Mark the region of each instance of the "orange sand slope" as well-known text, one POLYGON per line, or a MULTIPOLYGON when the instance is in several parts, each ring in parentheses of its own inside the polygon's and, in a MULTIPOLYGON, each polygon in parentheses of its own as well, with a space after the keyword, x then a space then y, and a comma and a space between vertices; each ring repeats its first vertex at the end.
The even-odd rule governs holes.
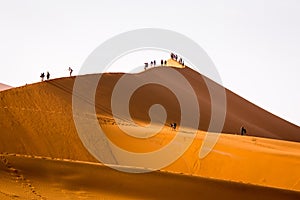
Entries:
MULTIPOLYGON (((221 134, 216 145, 210 154, 203 159, 199 159, 199 151, 206 133, 201 131, 198 131, 194 141, 185 153, 177 160, 163 169, 169 172, 180 173, 205 177, 252 184, 286 189, 291 190, 300 191, 300 143, 291 142, 247 136, 243 136, 226 134, 221 134)), ((143 141, 138 141, 138 139, 130 139, 124 134, 117 134, 117 126, 104 125, 103 128, 107 133, 109 139, 122 148, 132 152, 150 152, 161 149, 173 139, 172 135, 172 131, 164 130, 162 134, 143 141)), ((184 134, 180 136, 182 137, 184 142, 190 138, 190 134, 184 134)), ((171 154, 165 157, 161 155, 160 159, 164 160, 173 155, 171 154)), ((116 160, 121 162, 123 158, 115 155, 116 160)))
MULTIPOLYGON (((190 83, 197 95, 201 116, 196 137, 189 149, 176 161, 163 169, 165 171, 237 182, 248 183, 256 185, 267 186, 289 190, 300 191, 300 143, 300 128, 269 113, 227 90, 227 110, 225 124, 223 132, 228 133, 237 133, 242 124, 247 128, 247 136, 243 136, 227 134, 221 134, 217 144, 211 153, 203 159, 199 159, 199 150, 207 130, 210 119, 210 97, 204 81, 205 77, 186 67, 181 69, 176 68, 190 83), (275 138, 268 139, 259 137, 275 138), (284 141, 289 140, 294 142, 284 141)), ((0 93, 0 152, 82 161, 98 162, 85 148, 79 138, 74 123, 72 113, 72 92, 74 81, 74 77, 53 80, 4 91, 0 93)), ((147 152, 159 149, 170 142, 176 133, 166 126, 158 135, 145 139, 139 139, 128 136, 121 131, 112 117, 111 106, 111 99, 112 89, 123 74, 117 73, 113 74, 103 74, 95 97, 96 101, 95 106, 99 123, 108 137, 119 146, 134 152, 147 152)), ((180 121, 180 108, 173 93, 166 88, 158 85, 149 84, 139 88, 133 95, 130 101, 130 108, 131 114, 136 121, 142 123, 148 123, 150 119, 147 112, 152 104, 158 103, 164 106, 168 114, 167 123, 180 121)), ((173 84, 176 89, 184 95, 184 90, 179 83, 173 80, 168 74, 168 69, 163 67, 157 67, 139 74, 128 75, 134 80, 138 80, 142 76, 158 76, 173 84)), ((28 175, 34 179, 39 179, 41 171, 32 169, 28 175)), ((16 169, 25 171, 26 165, 19 162, 11 165, 16 169)), ((89 81, 98 75, 86 75, 86 83, 83 87, 89 88, 89 81)), ((41 160, 21 160, 25 162, 35 162, 44 165, 41 160)), ((56 172, 49 169, 49 175, 56 179, 56 172)), ((91 113, 86 113, 79 114, 83 118, 89 118, 91 113)), ((190 137, 189 132, 180 136, 184 140, 190 137)), ((5 186, 0 184, 0 196, 5 186)), ((71 165, 76 168, 82 165, 77 163, 71 165)), ((235 186, 237 195, 240 186, 235 186)), ((20 159, 9 156, 9 160, 20 159)), ((90 99, 83 99, 90 105, 90 99)), ((221 87, 215 83, 214 87, 221 87)), ((117 161, 123 159, 116 157, 117 161)), ((1 173, 5 172, 4 167, 1 173)), ((121 98, 119 103, 123 103, 121 98)), ((128 126, 133 126, 129 122, 128 126)), ((78 94, 74 95, 79 98, 78 94)))
POLYGON ((237 199, 265 199, 263 200, 299 199, 300 194, 295 192, 270 188, 216 180, 177 174, 172 174, 165 172, 155 172, 147 174, 134 174, 122 173, 99 164, 88 163, 47 159, 43 158, 34 158, 12 155, 1 155, 0 172, 0 199, 6 200, 15 199, 222 199, 226 200, 237 199), (7 163, 4 166, 3 162, 7 163))

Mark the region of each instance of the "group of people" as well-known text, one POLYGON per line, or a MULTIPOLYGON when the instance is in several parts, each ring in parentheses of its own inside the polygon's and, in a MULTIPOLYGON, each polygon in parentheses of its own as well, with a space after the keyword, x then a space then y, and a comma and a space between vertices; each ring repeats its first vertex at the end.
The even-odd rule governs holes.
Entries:
POLYGON ((170 124, 170 127, 174 130, 176 130, 177 124, 178 123, 174 122, 170 124))
POLYGON ((182 58, 179 58, 178 60, 178 55, 173 53, 171 53, 171 59, 172 59, 178 62, 182 65, 184 66, 184 62, 182 58))
MULTIPOLYGON (((50 75, 49 70, 46 74, 46 76, 44 72, 42 72, 40 76, 42 82, 43 80, 44 82, 45 76, 48 81, 50 79, 50 75)), ((70 74, 70 76, 72 76, 73 70, 70 66, 68 69, 68 70, 70 74)))
MULTIPOLYGON (((247 132, 245 127, 243 125, 240 129, 240 135, 243 135, 241 136, 246 135, 247 132)), ((170 122, 170 127, 174 130, 176 130, 177 126, 177 123, 175 122, 171 123, 170 122)))
MULTIPOLYGON (((41 76, 40 74, 41 81, 44 81, 45 75, 44 71, 42 74, 41 72, 41 76)), ((50 74, 48 71, 46 75, 47 80, 51 79, 50 78, 50 74)))
POLYGON ((172 53, 171 53, 170 57, 171 55, 171 59, 176 60, 177 62, 178 56, 179 55, 172 53))
MULTIPOLYGON (((150 63, 151 68, 153 65, 155 68, 156 64, 156 60, 152 61, 150 63)), ((147 62, 145 63, 143 64, 145 64, 144 69, 145 70, 147 70, 148 66, 149 68, 149 63, 147 62)))
MULTIPOLYGON (((170 53, 171 59, 175 60, 175 61, 184 66, 185 66, 184 61, 181 57, 180 59, 177 54, 172 53, 171 54, 170 53)), ((167 60, 165 60, 161 59, 161 61, 160 66, 167 65, 167 60)), ((155 68, 156 64, 156 60, 152 61, 150 63, 151 68, 153 65, 155 68)), ((149 68, 149 63, 147 62, 145 63, 144 64, 144 70, 147 70, 148 66, 149 68)))
POLYGON ((167 60, 161 60, 161 66, 166 65, 167 65, 167 60))
MULTIPOLYGON (((150 65, 151 67, 155 67, 156 65, 156 60, 152 61, 151 60, 150 65)), ((167 60, 161 60, 161 64, 160 62, 161 66, 166 65, 167 65, 167 60)), ((147 70, 148 66, 149 68, 149 63, 147 62, 145 63, 144 64, 144 70, 147 70)))

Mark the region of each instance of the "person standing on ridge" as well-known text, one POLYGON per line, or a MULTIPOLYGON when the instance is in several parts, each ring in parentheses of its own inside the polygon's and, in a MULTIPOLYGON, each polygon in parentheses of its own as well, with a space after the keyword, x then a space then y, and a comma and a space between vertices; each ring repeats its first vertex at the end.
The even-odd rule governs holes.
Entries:
POLYGON ((70 73, 70 76, 72 76, 72 74, 73 70, 70 66, 69 69, 68 69, 70 73))
POLYGON ((146 71, 148 67, 148 63, 143 63, 145 64, 144 69, 146 71))
POLYGON ((46 76, 47 80, 51 79, 50 78, 50 73, 48 71, 46 76))
POLYGON ((40 77, 42 82, 43 81, 44 81, 45 74, 43 73, 45 72, 41 73, 40 77))

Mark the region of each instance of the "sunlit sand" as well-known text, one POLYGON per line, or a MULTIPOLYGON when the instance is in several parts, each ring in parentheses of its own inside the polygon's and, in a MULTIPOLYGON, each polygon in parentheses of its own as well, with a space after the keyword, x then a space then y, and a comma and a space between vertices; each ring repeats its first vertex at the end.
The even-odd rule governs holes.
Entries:
MULTIPOLYGON (((227 109, 224 127, 221 133, 212 133, 220 136, 215 146, 209 154, 203 159, 199 159, 199 153, 202 143, 207 132, 211 114, 209 93, 204 81, 206 78, 187 67, 182 68, 177 66, 176 70, 188 80, 195 91, 198 99, 200 110, 200 119, 198 129, 192 143, 179 159, 167 166, 155 172, 135 174, 121 172, 104 165, 94 158, 84 146, 77 133, 73 119, 72 106, 72 93, 75 77, 62 78, 10 89, 0 92, 0 199, 143 199, 147 198, 156 199, 201 199, 300 199, 300 128, 254 105, 230 91, 226 89, 227 101, 227 109), (247 136, 239 135, 240 126, 245 126, 247 130, 247 136)), ((172 122, 180 122, 180 108, 175 96, 167 88, 157 85, 146 85, 138 89, 130 101, 130 111, 135 123, 129 122, 125 120, 116 122, 112 115, 111 104, 111 94, 116 83, 123 73, 109 73, 103 74, 95 98, 96 117, 101 127, 111 142, 130 152, 145 153, 159 150, 172 141, 177 133, 168 125, 172 122), (163 105, 168 114, 167 121, 158 125, 162 126, 162 130, 153 137, 145 138, 135 138, 122 132, 119 126, 147 126, 150 121, 148 110, 155 102, 163 105)), ((183 93, 184 88, 170 77, 164 67, 155 67, 139 74, 132 74, 132 79, 138 79, 141 74, 148 74, 160 76, 173 84, 178 91, 183 93)), ((93 118, 92 113, 80 113, 81 118, 93 118)), ((191 135, 187 132, 180 135, 184 141, 191 135)), ((137 168, 140 166, 118 166, 126 168, 137 168)), ((98 75, 84 75, 89 78, 98 75)), ((168 66, 174 65, 168 60, 168 66)), ((123 159, 116 156, 117 161, 123 159)), ((215 87, 222 87, 216 84, 215 87)))

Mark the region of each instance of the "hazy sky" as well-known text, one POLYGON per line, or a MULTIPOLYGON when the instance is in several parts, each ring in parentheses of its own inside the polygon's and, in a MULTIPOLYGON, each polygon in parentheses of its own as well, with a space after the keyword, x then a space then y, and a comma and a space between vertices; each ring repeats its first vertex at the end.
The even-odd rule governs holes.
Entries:
POLYGON ((300 126, 300 78, 300 0, 223 0, 216 0, 202 1, 198 0, 172 1, 153 0, 149 1, 136 0, 116 1, 62 0, 58 1, 22 0, 0 0, 0 82, 10 85, 16 86, 39 81, 39 76, 41 72, 49 70, 53 77, 68 76, 67 66, 74 66, 75 73, 90 53, 100 44, 111 37, 123 32, 139 28, 160 28, 169 29, 184 34, 202 46, 214 62, 222 78, 223 85, 243 97, 273 113, 300 126))

